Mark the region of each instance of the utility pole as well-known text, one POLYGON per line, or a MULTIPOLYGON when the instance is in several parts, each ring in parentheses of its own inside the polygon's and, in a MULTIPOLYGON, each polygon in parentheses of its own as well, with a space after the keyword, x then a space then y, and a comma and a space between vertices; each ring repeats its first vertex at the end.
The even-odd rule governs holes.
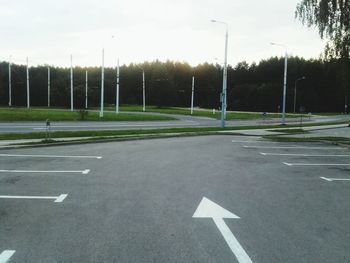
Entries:
POLYGON ((226 26, 225 43, 225 55, 224 59, 223 78, 223 83, 222 92, 220 97, 221 105, 221 128, 224 128, 225 126, 226 113, 227 101, 227 63, 228 43, 228 24, 224 22, 215 20, 210 20, 215 23, 220 23, 225 25, 226 26))
POLYGON ((11 71, 11 56, 10 56, 8 68, 9 74, 8 72, 9 77, 9 81, 8 85, 10 86, 8 86, 9 90, 9 97, 8 106, 11 107, 12 105, 12 86, 11 71))
POLYGON ((48 65, 48 107, 50 107, 50 68, 48 65))
POLYGON ((88 107, 88 72, 86 69, 85 76, 85 109, 89 108, 88 107))
POLYGON ((71 111, 73 111, 73 107, 74 109, 73 104, 73 67, 72 58, 72 54, 70 57, 71 62, 70 75, 70 83, 71 99, 71 111))
POLYGON ((192 80, 192 85, 191 100, 191 115, 193 115, 194 100, 194 88, 195 82, 195 78, 193 75, 192 80))
POLYGON ((118 58, 117 63, 117 75, 116 90, 116 114, 119 114, 119 87, 120 75, 119 60, 118 58))
POLYGON ((29 79, 29 67, 28 56, 26 59, 26 74, 27 90, 27 107, 29 110, 30 106, 30 94, 29 79))
POLYGON ((104 113, 103 110, 104 112, 104 49, 102 49, 102 57, 101 74, 101 100, 100 105, 101 103, 100 108, 100 118, 102 118, 104 113))
POLYGON ((142 73, 143 85, 143 112, 147 111, 146 110, 146 105, 145 98, 146 100, 145 95, 145 74, 144 69, 142 69, 142 73))

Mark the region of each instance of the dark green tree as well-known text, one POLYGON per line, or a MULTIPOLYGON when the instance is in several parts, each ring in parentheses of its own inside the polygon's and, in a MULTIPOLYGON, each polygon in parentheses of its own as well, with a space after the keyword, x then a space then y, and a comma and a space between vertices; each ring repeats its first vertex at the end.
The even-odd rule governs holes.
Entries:
POLYGON ((329 39, 326 49, 326 56, 332 57, 349 58, 350 44, 350 0, 302 0, 297 6, 296 11, 296 15, 303 23, 310 27, 314 26, 318 27, 321 38, 329 39))

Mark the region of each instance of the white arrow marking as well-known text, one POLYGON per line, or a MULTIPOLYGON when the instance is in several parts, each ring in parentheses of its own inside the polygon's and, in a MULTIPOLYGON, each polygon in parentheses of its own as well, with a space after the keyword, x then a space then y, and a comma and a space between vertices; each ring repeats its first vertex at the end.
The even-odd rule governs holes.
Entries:
POLYGON ((0 255, 0 263, 4 263, 8 262, 8 260, 12 257, 15 252, 15 250, 4 250, 0 255))
POLYGON ((85 169, 85 170, 78 171, 74 170, 75 171, 71 170, 60 171, 54 170, 35 170, 0 170, 0 173, 76 173, 87 174, 91 171, 89 169, 85 169))
POLYGON ((32 157, 37 158, 35 157, 42 158, 74 158, 91 159, 102 159, 102 156, 78 156, 60 155, 34 155, 16 154, 0 154, 0 157, 32 157))
POLYGON ((320 178, 329 182, 336 181, 350 181, 350 179, 348 178, 334 178, 320 177, 320 178))
POLYGON ((350 166, 350 164, 340 164, 332 163, 334 164, 326 163, 290 163, 284 162, 282 163, 288 166, 350 166))
POLYGON ((58 196, 16 196, 4 195, 0 195, 0 198, 3 199, 51 199, 56 200, 53 202, 59 203, 63 202, 63 200, 69 195, 67 194, 62 194, 58 196))
POLYGON ((293 156, 310 157, 350 157, 350 155, 345 154, 343 155, 333 155, 311 154, 301 154, 297 153, 293 154, 287 153, 270 153, 260 152, 260 154, 266 156, 266 155, 273 156, 293 156))
POLYGON ((237 259, 239 263, 252 263, 252 261, 248 255, 235 237, 226 224, 222 218, 228 218, 239 219, 239 217, 215 203, 205 197, 203 197, 192 218, 212 218, 214 222, 223 236, 226 242, 237 259))

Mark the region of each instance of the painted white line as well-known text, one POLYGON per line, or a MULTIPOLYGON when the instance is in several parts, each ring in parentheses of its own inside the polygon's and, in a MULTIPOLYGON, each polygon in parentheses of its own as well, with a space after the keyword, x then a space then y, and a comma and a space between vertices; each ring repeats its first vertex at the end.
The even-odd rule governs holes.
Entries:
POLYGON ((320 177, 320 178, 329 182, 336 181, 350 181, 350 178, 334 178, 320 177))
POLYGON ((83 158, 90 159, 102 159, 102 156, 78 156, 60 155, 35 155, 17 154, 0 154, 0 157, 27 157, 50 158, 78 158, 85 159, 83 158))
POLYGON ((91 171, 88 169, 84 170, 80 170, 82 171, 74 170, 45 170, 47 171, 43 170, 0 170, 0 173, 76 173, 87 174, 91 171))
POLYGON ((233 253, 236 257, 239 263, 252 263, 252 261, 246 252, 240 244, 229 228, 224 221, 223 218, 239 219, 238 216, 223 208, 217 204, 208 199, 204 197, 203 198, 192 217, 195 218, 212 218, 217 227, 224 238, 227 244, 233 253))
POLYGON ((0 255, 0 263, 4 263, 8 262, 8 261, 13 255, 16 251, 14 250, 4 250, 0 255))
POLYGON ((340 147, 315 147, 297 146, 251 146, 243 145, 244 148, 256 148, 273 149, 307 149, 324 150, 343 150, 348 148, 340 147))
POLYGON ((27 157, 50 158, 78 158, 85 159, 83 158, 90 159, 102 159, 102 156, 78 156, 60 155, 35 155, 17 154, 0 154, 0 157, 27 157))
POLYGON ((261 155, 268 156, 293 156, 310 157, 350 157, 350 155, 345 155, 347 154, 341 155, 335 155, 329 154, 331 155, 323 154, 305 154, 297 153, 293 154, 289 153, 270 153, 260 152, 261 155))
POLYGON ((341 164, 333 163, 292 163, 284 162, 282 163, 288 166, 350 166, 350 164, 346 164, 342 163, 341 164))
POLYGON ((243 139, 242 141, 238 140, 232 140, 232 143, 262 143, 275 144, 279 142, 262 141, 254 140, 245 141, 243 139))
POLYGON ((0 195, 0 199, 31 199, 48 200, 54 200, 54 202, 59 203, 63 202, 64 200, 68 195, 69 194, 62 194, 58 196, 18 196, 4 195, 0 195))

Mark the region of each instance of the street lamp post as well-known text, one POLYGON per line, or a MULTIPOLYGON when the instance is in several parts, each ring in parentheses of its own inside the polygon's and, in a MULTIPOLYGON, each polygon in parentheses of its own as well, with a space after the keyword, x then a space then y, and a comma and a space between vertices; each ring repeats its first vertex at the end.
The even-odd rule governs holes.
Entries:
POLYGON ((228 24, 224 22, 215 20, 210 20, 215 23, 220 23, 225 25, 226 26, 225 43, 225 55, 224 60, 223 79, 223 84, 221 96, 220 95, 221 101, 221 128, 224 128, 225 126, 226 109, 227 103, 227 62, 228 42, 228 24))
POLYGON ((285 48, 285 54, 284 71, 284 76, 283 93, 282 111, 282 125, 285 125, 286 106, 286 99, 287 81, 287 75, 288 61, 288 57, 287 46, 283 44, 273 43, 271 43, 271 45, 280 46, 285 48))
POLYGON ((120 82, 119 84, 120 80, 120 74, 119 59, 117 61, 117 75, 116 90, 116 114, 119 114, 119 90, 120 86, 119 88, 120 82))
POLYGON ((70 56, 70 60, 71 64, 70 71, 70 94, 71 92, 70 96, 71 102, 70 101, 71 106, 71 110, 72 112, 74 108, 73 103, 74 102, 73 97, 74 93, 73 92, 73 59, 71 54, 70 56))
POLYGON ((295 114, 296 110, 296 99, 297 89, 297 85, 298 81, 304 80, 307 78, 304 76, 295 80, 294 95, 294 106, 293 111, 295 114))
POLYGON ((144 68, 137 65, 137 67, 139 67, 142 71, 142 91, 143 95, 142 93, 143 99, 143 112, 147 111, 146 110, 146 103, 145 99, 146 101, 145 95, 146 97, 145 90, 145 73, 144 68))
POLYGON ((193 75, 192 79, 192 83, 191 98, 191 115, 193 115, 194 99, 194 91, 195 85, 194 87, 195 83, 195 78, 193 75))
POLYGON ((100 112, 99 117, 102 118, 104 114, 104 49, 102 49, 102 57, 101 74, 101 97, 100 108, 100 112))
POLYGON ((10 56, 8 68, 9 74, 8 72, 9 80, 8 84, 9 92, 9 99, 8 104, 10 108, 12 105, 12 85, 11 70, 11 56, 10 56))
POLYGON ((26 75, 27 91, 27 107, 29 110, 30 106, 30 88, 29 84, 30 86, 29 81, 29 67, 28 56, 26 59, 26 75))

